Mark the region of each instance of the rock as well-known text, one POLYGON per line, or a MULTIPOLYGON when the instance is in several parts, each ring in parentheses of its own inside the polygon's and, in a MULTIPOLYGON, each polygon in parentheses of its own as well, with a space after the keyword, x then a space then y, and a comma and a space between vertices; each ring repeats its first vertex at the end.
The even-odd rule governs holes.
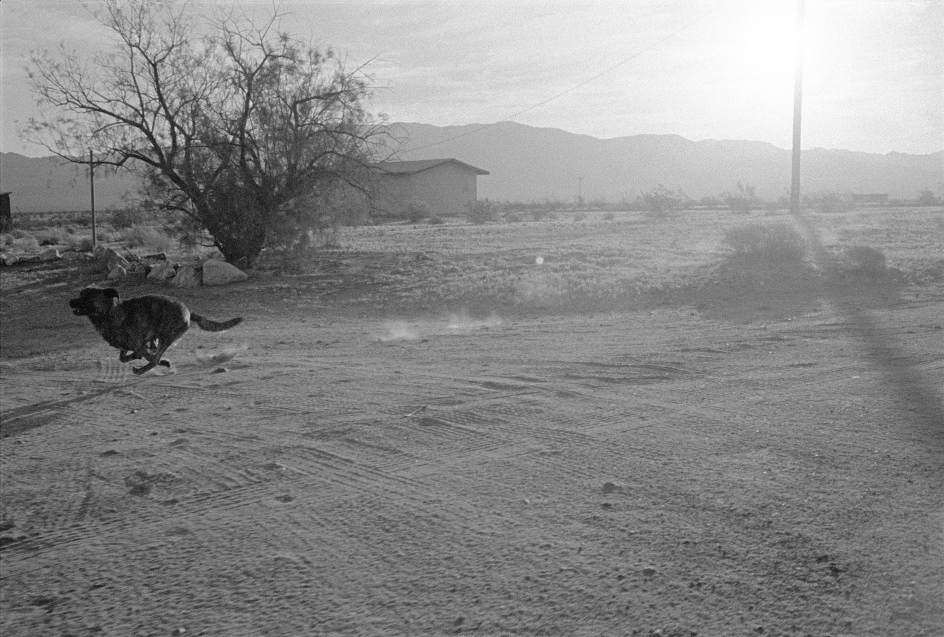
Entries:
POLYGON ((248 275, 229 263, 215 259, 211 259, 203 264, 203 285, 223 285, 248 279, 248 275))
POLYGON ((64 260, 79 262, 84 262, 93 260, 92 256, 86 253, 78 251, 71 250, 65 252, 61 255, 64 260))
POLYGON ((142 257, 143 259, 167 261, 167 255, 164 251, 159 253, 145 255, 142 257))
POLYGON ((123 266, 117 265, 110 270, 107 276, 107 280, 113 280, 122 278, 127 276, 127 271, 123 266))
POLYGON ((604 494, 617 493, 626 493, 626 489, 623 485, 618 485, 612 482, 605 482, 602 487, 602 491, 604 494))
POLYGON ((129 264, 128 260, 112 248, 106 248, 102 246, 97 246, 92 254, 95 258, 104 264, 107 271, 113 270, 117 265, 127 269, 129 264))
POLYGON ((151 269, 147 276, 147 280, 158 281, 165 281, 176 276, 176 271, 175 264, 169 261, 166 261, 151 269))
POLYGON ((195 287, 201 285, 201 277, 199 272, 192 265, 183 265, 177 270, 176 274, 168 283, 175 287, 195 287))
POLYGON ((39 255, 39 261, 43 262, 47 262, 57 260, 61 258, 59 251, 55 248, 51 248, 44 251, 39 255))

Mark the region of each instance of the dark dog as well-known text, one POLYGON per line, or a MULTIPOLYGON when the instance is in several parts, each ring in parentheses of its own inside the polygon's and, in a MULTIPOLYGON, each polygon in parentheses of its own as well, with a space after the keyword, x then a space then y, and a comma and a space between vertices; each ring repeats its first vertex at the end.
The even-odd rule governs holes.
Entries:
POLYGON ((90 286, 83 289, 77 298, 70 300, 69 304, 75 315, 88 317, 96 329, 110 345, 120 350, 119 361, 126 362, 143 358, 149 361, 146 365, 132 369, 135 374, 143 374, 159 364, 170 368, 170 362, 160 357, 186 333, 192 321, 205 331, 223 331, 241 323, 242 317, 222 322, 213 321, 190 311, 182 302, 167 297, 156 295, 147 295, 121 301, 117 290, 113 288, 99 288, 90 286))

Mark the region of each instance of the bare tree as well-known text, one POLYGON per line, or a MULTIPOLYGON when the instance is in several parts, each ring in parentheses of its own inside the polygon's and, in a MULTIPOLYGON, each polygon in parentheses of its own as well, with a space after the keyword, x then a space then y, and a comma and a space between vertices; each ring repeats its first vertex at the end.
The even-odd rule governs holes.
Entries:
POLYGON ((284 223, 300 231, 298 200, 326 202, 325 193, 338 191, 339 185, 362 190, 368 188, 369 167, 383 147, 382 128, 366 107, 371 91, 362 67, 349 72, 333 50, 322 50, 300 42, 276 27, 280 16, 275 12, 260 26, 245 16, 222 12, 205 22, 207 36, 197 34, 197 21, 185 5, 146 0, 105 0, 94 14, 113 36, 112 47, 87 62, 65 48, 32 53, 29 72, 42 116, 29 122, 24 134, 67 160, 82 161, 90 148, 101 164, 134 169, 144 174, 148 196, 162 208, 189 218, 193 226, 205 228, 223 255, 230 261, 251 266, 271 234, 284 238, 285 232, 269 232, 284 223))

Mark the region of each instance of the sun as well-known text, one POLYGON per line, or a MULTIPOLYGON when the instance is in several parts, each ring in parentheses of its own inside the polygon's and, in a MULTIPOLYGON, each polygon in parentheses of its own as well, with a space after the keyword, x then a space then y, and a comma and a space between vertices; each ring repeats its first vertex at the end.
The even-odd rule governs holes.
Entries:
POLYGON ((781 76, 785 74, 792 74, 795 68, 799 51, 799 38, 795 25, 785 25, 747 34, 743 42, 744 60, 749 68, 753 69, 759 73, 767 72, 775 76, 781 76))
POLYGON ((731 61, 749 78, 751 83, 761 85, 775 83, 792 82, 798 59, 801 39, 796 20, 795 6, 791 3, 781 3, 776 11, 761 11, 750 14, 735 22, 729 32, 731 50, 735 59, 731 61))

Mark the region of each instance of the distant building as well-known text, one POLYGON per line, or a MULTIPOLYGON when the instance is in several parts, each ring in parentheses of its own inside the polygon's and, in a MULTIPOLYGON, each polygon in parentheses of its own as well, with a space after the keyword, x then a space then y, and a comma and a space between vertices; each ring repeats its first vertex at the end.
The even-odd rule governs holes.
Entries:
POLYGON ((0 232, 4 233, 8 233, 12 231, 13 227, 11 209, 10 192, 0 193, 0 232))
POLYGON ((853 193, 851 196, 851 203, 858 205, 887 205, 889 202, 889 197, 888 193, 879 193, 863 194, 853 193))
POLYGON ((488 175, 488 171, 470 165, 452 158, 422 160, 381 162, 375 166, 374 198, 373 207, 377 214, 400 216, 411 202, 418 201, 428 205, 432 215, 451 216, 466 214, 477 199, 477 176, 488 175))

